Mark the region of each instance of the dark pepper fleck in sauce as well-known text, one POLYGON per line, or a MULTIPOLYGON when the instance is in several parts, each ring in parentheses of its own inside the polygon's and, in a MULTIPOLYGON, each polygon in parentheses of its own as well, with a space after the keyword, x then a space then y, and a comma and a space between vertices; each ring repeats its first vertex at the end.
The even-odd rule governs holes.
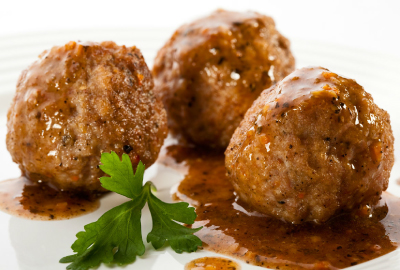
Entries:
POLYGON ((0 182, 0 210, 19 217, 35 220, 59 220, 68 219, 86 214, 94 211, 99 208, 100 204, 99 199, 101 194, 80 194, 57 190, 44 183, 37 183, 29 181, 26 177, 21 177, 14 179, 0 182))
POLYGON ((167 157, 161 158, 160 162, 181 169, 187 166, 187 172, 184 179, 179 185, 175 194, 176 199, 188 202, 196 207, 197 218, 192 227, 204 226, 196 235, 203 241, 204 248, 210 251, 228 255, 243 260, 247 263, 268 268, 297 270, 298 269, 340 269, 366 262, 395 250, 400 242, 400 199, 388 193, 384 193, 379 204, 371 209, 363 207, 352 213, 345 213, 335 217, 322 225, 308 223, 300 225, 294 225, 260 214, 238 199, 232 186, 225 175, 224 158, 223 153, 212 153, 198 149, 176 145, 167 147, 167 157))
POLYGON ((239 265, 233 261, 225 258, 217 257, 202 257, 191 261, 185 265, 185 270, 239 270, 241 269, 239 265))

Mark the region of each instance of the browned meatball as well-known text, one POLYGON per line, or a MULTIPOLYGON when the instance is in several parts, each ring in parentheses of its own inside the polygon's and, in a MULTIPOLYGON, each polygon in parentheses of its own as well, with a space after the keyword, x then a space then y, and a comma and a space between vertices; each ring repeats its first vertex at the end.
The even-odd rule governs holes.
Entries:
POLYGON ((156 93, 161 96, 168 114, 168 124, 172 132, 195 144, 204 145, 219 148, 226 148, 234 131, 239 124, 247 110, 262 91, 282 79, 294 69, 294 59, 289 49, 289 41, 276 30, 273 19, 255 12, 242 13, 219 10, 206 17, 202 18, 179 28, 159 52, 155 60, 153 71, 156 93))
POLYGON ((233 136, 226 152, 226 166, 229 177, 239 197, 259 211, 293 223, 308 221, 323 222, 340 211, 353 209, 364 204, 375 204, 380 198, 381 192, 387 188, 390 174, 394 161, 393 136, 388 113, 375 105, 372 96, 353 80, 342 77, 323 68, 312 67, 297 70, 273 87, 264 91, 249 110, 233 136))
POLYGON ((92 43, 82 43, 70 42, 64 46, 54 47, 40 55, 39 59, 23 72, 19 79, 15 96, 8 114, 7 147, 15 162, 19 164, 22 173, 34 181, 46 181, 61 189, 85 191, 102 190, 99 179, 103 174, 98 167, 101 153, 114 151, 119 155, 127 152, 135 168, 140 159, 148 167, 155 162, 167 133, 166 113, 161 102, 154 94, 152 77, 140 51, 135 47, 117 46, 114 42, 92 43))

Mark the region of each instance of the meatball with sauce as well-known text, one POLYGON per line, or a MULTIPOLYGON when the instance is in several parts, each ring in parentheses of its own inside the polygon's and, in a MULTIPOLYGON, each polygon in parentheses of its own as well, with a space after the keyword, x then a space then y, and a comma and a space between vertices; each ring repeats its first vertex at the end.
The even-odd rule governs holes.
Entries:
POLYGON ((17 84, 17 91, 8 114, 7 147, 14 161, 18 163, 23 175, 34 181, 47 182, 60 189, 82 191, 103 191, 98 178, 104 175, 99 168, 101 152, 115 151, 120 157, 123 153, 128 154, 135 168, 140 160, 148 167, 155 162, 167 133, 166 113, 161 101, 153 92, 153 82, 151 74, 140 51, 135 47, 117 46, 114 42, 91 43, 82 43, 70 42, 64 46, 54 48, 41 54, 38 60, 22 73, 17 84))
POLYGON ((225 153, 227 174, 240 198, 258 211, 292 223, 300 223, 304 221, 324 222, 337 213, 354 209, 366 204, 373 205, 379 200, 381 194, 387 187, 390 174, 394 161, 393 136, 388 113, 377 106, 370 95, 356 81, 338 75, 318 66, 296 70, 276 85, 264 91, 254 103, 235 132, 225 153))
POLYGON ((225 149, 234 131, 239 124, 247 110, 262 91, 282 79, 294 70, 294 59, 289 48, 289 41, 276 30, 273 19, 255 12, 246 12, 242 13, 219 10, 206 17, 202 18, 179 28, 165 45, 158 53, 153 70, 155 81, 155 92, 162 97, 168 116, 168 124, 171 131, 185 140, 198 145, 225 149))

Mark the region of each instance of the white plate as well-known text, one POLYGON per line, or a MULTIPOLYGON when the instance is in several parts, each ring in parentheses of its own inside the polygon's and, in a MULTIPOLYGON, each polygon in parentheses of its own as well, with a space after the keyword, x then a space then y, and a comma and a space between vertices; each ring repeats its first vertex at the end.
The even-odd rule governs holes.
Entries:
MULTIPOLYGON (((97 41, 111 40, 128 46, 135 45, 142 51, 150 68, 157 51, 172 33, 173 29, 93 29, 8 36, 0 39, 0 171, 2 180, 20 176, 18 166, 13 163, 5 145, 6 123, 6 114, 15 89, 15 84, 20 72, 36 59, 42 51, 56 45, 61 45, 70 40, 97 41)), ((75 234, 83 229, 84 224, 95 221, 106 211, 124 201, 123 197, 117 194, 110 194, 101 200, 101 207, 95 212, 74 219, 62 221, 32 221, 10 216, 0 211, 0 269, 17 269, 26 270, 47 269, 52 270, 65 269, 66 264, 59 264, 58 260, 63 256, 72 254, 70 247, 75 240, 75 234)), ((301 40, 292 40, 292 49, 297 61, 297 67, 312 65, 320 65, 350 78, 354 78, 370 92, 378 105, 390 113, 395 137, 400 139, 400 119, 396 118, 400 111, 399 101, 400 97, 400 59, 386 55, 301 40)), ((138 269, 171 270, 182 269, 185 264, 195 258, 206 256, 222 256, 206 251, 200 251, 190 254, 175 254, 169 247, 157 252, 150 245, 146 245, 146 254, 124 269, 138 269)), ((158 196, 170 202, 170 188, 184 177, 178 172, 160 165, 154 165, 146 174, 146 179, 151 179, 159 189, 158 196)), ((389 269, 400 269, 400 249, 374 260, 351 268, 368 270, 389 269)), ((390 181, 389 191, 400 196, 400 186, 395 183, 400 177, 400 168, 396 161, 390 181)), ((142 220, 143 236, 150 232, 151 222, 148 210, 144 210, 142 220)), ((238 261, 244 270, 262 269, 238 261)), ((395 141, 395 156, 400 157, 398 141, 395 141)), ((109 269, 103 265, 98 269, 109 269)))

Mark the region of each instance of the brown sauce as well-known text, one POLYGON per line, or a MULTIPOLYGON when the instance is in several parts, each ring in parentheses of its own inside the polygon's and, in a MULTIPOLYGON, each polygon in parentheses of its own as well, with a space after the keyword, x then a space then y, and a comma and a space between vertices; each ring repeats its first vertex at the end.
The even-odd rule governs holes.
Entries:
POLYGON ((385 192, 380 203, 372 209, 362 208, 351 214, 343 214, 332 219, 322 225, 308 223, 303 225, 294 225, 270 218, 258 213, 242 202, 235 195, 233 188, 225 176, 224 157, 223 153, 212 153, 182 146, 173 145, 168 147, 168 156, 160 161, 166 164, 171 164, 172 159, 179 165, 188 167, 188 172, 179 186, 175 195, 177 199, 191 203, 196 208, 197 218, 193 227, 204 226, 196 235, 203 241, 204 248, 211 251, 232 256, 245 261, 247 263, 269 268, 284 269, 339 269, 366 262, 395 250, 400 242, 400 199, 385 192))
POLYGON ((194 260, 193 260, 185 265, 185 270, 239 270, 241 269, 239 265, 233 261, 225 258, 217 257, 201 257, 203 258, 198 258, 194 260))
POLYGON ((57 220, 68 219, 92 212, 100 207, 99 199, 101 195, 95 194, 91 195, 71 193, 57 190, 44 183, 34 183, 23 177, 0 182, 0 210, 19 217, 35 220, 57 220))

